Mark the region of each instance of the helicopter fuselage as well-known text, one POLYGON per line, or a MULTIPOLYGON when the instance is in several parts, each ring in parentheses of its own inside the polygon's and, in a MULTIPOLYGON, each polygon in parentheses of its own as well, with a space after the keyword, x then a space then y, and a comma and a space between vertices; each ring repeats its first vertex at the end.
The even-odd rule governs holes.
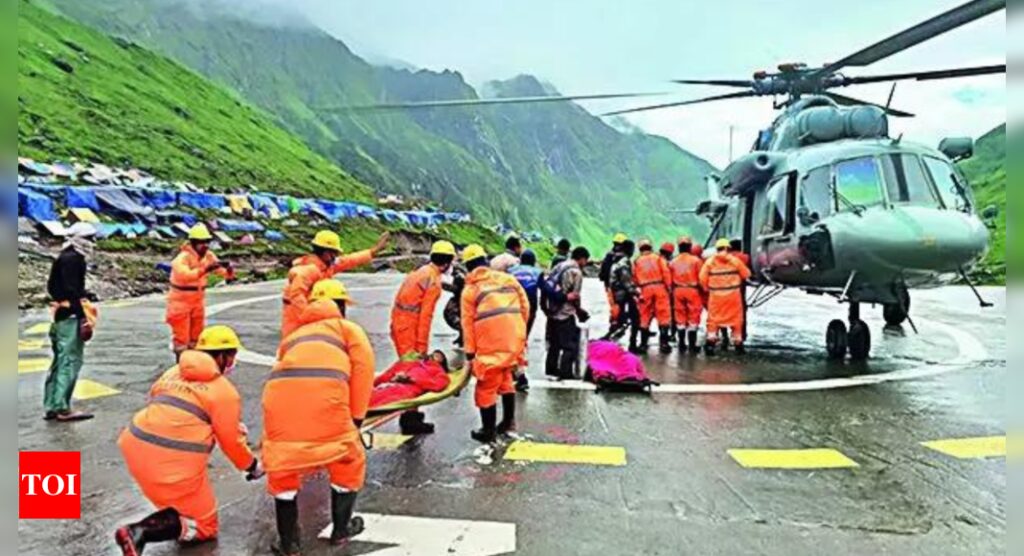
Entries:
POLYGON ((723 175, 724 204, 719 211, 720 220, 714 233, 721 237, 742 238, 745 250, 750 254, 755 280, 840 296, 851 301, 889 304, 897 302, 900 288, 929 287, 948 283, 985 253, 988 245, 988 229, 978 216, 970 188, 951 160, 937 149, 885 137, 865 139, 852 138, 769 151, 755 151, 728 166, 723 175))

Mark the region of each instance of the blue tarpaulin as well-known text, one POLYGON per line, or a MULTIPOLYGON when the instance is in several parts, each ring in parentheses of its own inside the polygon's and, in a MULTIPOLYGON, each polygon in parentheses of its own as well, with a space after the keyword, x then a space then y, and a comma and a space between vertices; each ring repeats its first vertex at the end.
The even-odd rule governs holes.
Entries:
POLYGON ((346 218, 352 218, 357 215, 356 204, 319 199, 311 203, 311 209, 319 214, 321 214, 331 221, 335 221, 346 218))
POLYGON ((220 209, 226 205, 225 198, 221 195, 217 194, 190 192, 178 192, 178 202, 182 205, 199 209, 220 209))
POLYGON ((273 214, 272 210, 279 212, 281 212, 281 208, 274 197, 270 195, 251 194, 250 197, 250 202, 252 205, 254 210, 267 216, 271 216, 273 214))
POLYGON ((198 222, 198 218, 194 215, 183 211, 171 210, 164 210, 155 213, 157 220, 160 224, 171 224, 179 222, 184 222, 186 225, 191 226, 198 222))
POLYGON ((155 220, 153 209, 142 205, 131 198, 124 188, 112 187, 98 187, 93 190, 99 203, 101 212, 119 217, 126 220, 132 220, 140 218, 150 221, 155 220))
POLYGON ((272 230, 267 230, 265 233, 265 238, 271 241, 280 241, 284 240, 284 235, 280 232, 272 230))
POLYGON ((387 222, 391 223, 396 222, 408 222, 407 217, 403 214, 393 210, 389 209, 384 209, 380 211, 381 217, 387 222))
POLYGON ((87 208, 95 212, 100 212, 100 206, 95 194, 93 187, 66 187, 66 197, 65 202, 68 208, 87 208))
POLYGON ((54 207, 53 200, 47 196, 19 186, 18 191, 18 199, 19 215, 25 216, 37 222, 58 220, 54 207))
POLYGON ((264 230, 264 226, 258 222, 240 220, 218 219, 217 224, 221 231, 230 232, 259 232, 264 230))
POLYGON ((142 189, 141 192, 144 198, 144 204, 159 210, 169 208, 176 205, 178 201, 178 195, 175 191, 163 189, 142 189))
POLYGON ((29 189, 36 193, 45 195, 55 201, 63 201, 64 200, 66 185, 61 185, 28 183, 27 183, 20 186, 29 189))
POLYGON ((366 205, 358 204, 353 204, 355 210, 357 215, 361 217, 368 218, 372 218, 377 216, 377 211, 371 207, 366 205))

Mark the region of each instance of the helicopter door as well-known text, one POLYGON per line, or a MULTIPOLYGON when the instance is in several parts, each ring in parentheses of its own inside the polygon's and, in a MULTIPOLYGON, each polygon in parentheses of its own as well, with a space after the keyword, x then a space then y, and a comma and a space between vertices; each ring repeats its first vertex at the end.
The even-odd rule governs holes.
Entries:
POLYGON ((771 275, 773 280, 785 279, 787 274, 796 274, 800 267, 798 243, 795 232, 796 226, 797 175, 794 171, 774 179, 765 190, 765 199, 760 226, 757 231, 759 245, 756 265, 760 271, 771 275))

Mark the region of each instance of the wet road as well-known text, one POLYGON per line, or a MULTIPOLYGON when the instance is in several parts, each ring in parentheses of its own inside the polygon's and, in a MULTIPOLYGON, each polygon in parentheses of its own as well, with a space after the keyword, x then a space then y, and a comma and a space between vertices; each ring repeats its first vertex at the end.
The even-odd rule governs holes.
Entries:
MULTIPOLYGON (((653 395, 595 393, 579 383, 548 384, 543 378, 543 323, 539 321, 530 342, 532 390, 519 398, 519 430, 528 441, 554 444, 555 456, 567 445, 597 446, 598 460, 625 458, 625 465, 534 461, 550 452, 526 452, 524 462, 505 458, 506 442, 488 459, 467 436, 479 420, 467 394, 427 409, 438 434, 370 451, 367 485, 358 510, 378 515, 363 541, 334 553, 313 538, 329 518, 325 479, 309 482, 300 497, 306 554, 502 554, 548 554, 600 552, 604 554, 993 554, 1006 552, 1005 462, 998 447, 1005 434, 1003 393, 1006 384, 1005 289, 985 289, 996 308, 981 310, 968 289, 953 288, 914 293, 913 316, 921 334, 882 332, 881 308, 862 310, 874 336, 873 360, 863 365, 825 362, 824 326, 847 311, 833 300, 789 292, 752 314, 750 351, 747 356, 648 355, 648 371, 665 386, 653 395), (734 450, 822 449, 818 459, 789 461, 784 453, 751 454, 734 450), (979 437, 985 440, 942 447, 958 457, 924 446, 922 442, 979 437)), ((97 396, 77 403, 98 415, 93 421, 69 425, 43 423, 39 409, 45 372, 33 371, 48 354, 44 337, 29 334, 43 314, 23 317, 19 359, 19 448, 23 450, 71 450, 83 452, 83 519, 79 521, 19 521, 20 554, 111 554, 110 536, 116 525, 152 510, 128 477, 115 444, 117 434, 143 402, 151 382, 172 363, 160 297, 108 305, 96 340, 88 346, 83 377, 93 382, 81 394, 97 396)), ((211 321, 235 325, 250 352, 233 378, 245 400, 244 418, 256 440, 260 431, 259 395, 268 368, 261 364, 276 348, 279 283, 210 291, 211 321)), ((222 507, 220 542, 193 547, 155 546, 146 554, 266 554, 274 535, 273 505, 262 484, 246 483, 218 452, 210 468, 222 507)), ((378 370, 394 360, 386 328, 390 303, 400 275, 345 276, 359 303, 350 316, 366 328, 378 354, 378 370)), ((588 282, 585 301, 598 324, 607 321, 602 292, 588 282)), ((455 337, 438 312, 433 345, 448 348, 455 337)), ((397 433, 392 422, 379 432, 397 433)), ((378 442, 402 440, 384 434, 378 442)))

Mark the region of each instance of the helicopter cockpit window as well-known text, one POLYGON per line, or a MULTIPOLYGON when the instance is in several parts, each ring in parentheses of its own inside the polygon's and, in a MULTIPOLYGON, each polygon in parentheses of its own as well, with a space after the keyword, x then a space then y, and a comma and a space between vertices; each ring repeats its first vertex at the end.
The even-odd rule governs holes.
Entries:
POLYGON ((810 170, 801 181, 799 196, 799 206, 805 209, 809 218, 805 225, 828 216, 833 212, 834 202, 831 190, 831 167, 826 166, 810 170))
POLYGON ((937 158, 927 156, 923 159, 941 198, 946 208, 954 210, 964 210, 971 205, 968 194, 958 177, 954 168, 947 162, 937 158))
POLYGON ((882 165, 890 200, 893 204, 911 205, 935 208, 940 206, 919 161, 918 157, 907 154, 894 154, 881 157, 882 165))
POLYGON ((873 157, 864 157, 836 163, 836 194, 840 211, 859 211, 866 207, 883 203, 882 182, 877 163, 873 157))
POLYGON ((781 176, 773 181, 766 192, 765 215, 760 235, 764 236, 782 233, 785 229, 787 208, 788 192, 788 176, 781 176))

